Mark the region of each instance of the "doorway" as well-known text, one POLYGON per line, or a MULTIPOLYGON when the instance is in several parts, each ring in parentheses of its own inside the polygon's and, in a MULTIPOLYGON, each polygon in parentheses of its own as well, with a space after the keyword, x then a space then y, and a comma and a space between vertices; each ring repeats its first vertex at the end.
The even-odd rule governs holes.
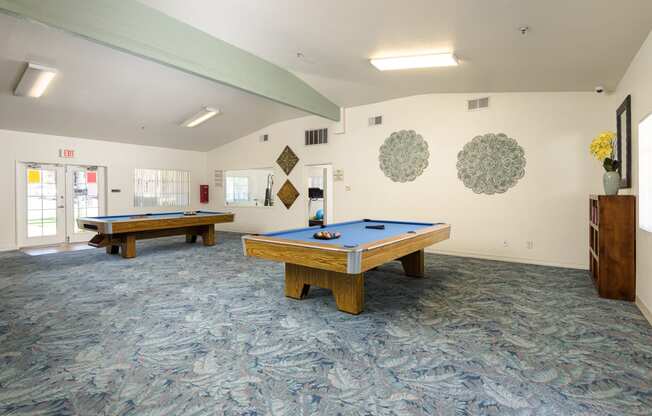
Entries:
POLYGON ((17 241, 19 247, 24 247, 88 241, 93 235, 78 228, 76 222, 78 217, 104 215, 106 210, 105 168, 101 167, 31 163, 18 162, 16 176, 17 224, 17 241))
POLYGON ((307 221, 309 226, 324 225, 333 223, 333 175, 332 164, 320 164, 318 165, 306 165, 307 176, 306 181, 308 194, 307 221))

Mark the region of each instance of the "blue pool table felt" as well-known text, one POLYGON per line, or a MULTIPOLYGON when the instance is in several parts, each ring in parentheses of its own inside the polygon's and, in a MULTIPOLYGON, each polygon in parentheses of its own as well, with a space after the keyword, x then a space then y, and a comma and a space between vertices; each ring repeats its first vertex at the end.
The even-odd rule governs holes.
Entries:
POLYGON ((226 212, 200 211, 195 211, 196 215, 185 216, 181 211, 179 212, 169 212, 146 214, 139 214, 119 215, 109 216, 89 217, 85 217, 89 219, 110 222, 122 221, 155 219, 176 218, 186 217, 209 216, 213 215, 226 214, 226 212))
POLYGON ((404 222, 375 220, 369 221, 355 221, 332 224, 325 227, 316 226, 304 228, 264 234, 266 236, 306 242, 317 242, 345 248, 353 248, 359 245, 381 240, 436 225, 435 223, 404 222), (342 235, 340 238, 329 240, 322 240, 314 238, 313 235, 319 231, 338 232, 342 235), (370 225, 385 225, 385 229, 366 229, 370 225))

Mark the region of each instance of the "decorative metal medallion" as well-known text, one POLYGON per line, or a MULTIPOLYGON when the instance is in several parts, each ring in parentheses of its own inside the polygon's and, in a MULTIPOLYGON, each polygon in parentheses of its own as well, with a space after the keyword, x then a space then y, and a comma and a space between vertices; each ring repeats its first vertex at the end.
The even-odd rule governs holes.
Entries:
POLYGON ((298 191, 290 181, 286 180, 282 187, 280 189, 277 194, 278 197, 283 203, 289 210, 298 197, 300 195, 298 191))
POLYGON ((299 160, 298 156, 295 154, 289 146, 286 146, 278 158, 277 161, 278 164, 288 176, 298 162, 299 160))
POLYGON ((413 181, 428 167, 429 152, 427 142, 413 130, 400 130, 402 131, 392 133, 380 148, 379 160, 380 164, 380 168, 388 178, 395 182, 401 182, 401 183, 413 181))
POLYGON ((501 133, 502 134, 487 134, 476 137, 466 144, 458 154, 457 170, 459 178, 467 188, 478 194, 487 194, 504 193, 510 188, 515 186, 519 179, 524 178, 526 161, 524 149, 515 140, 501 133))

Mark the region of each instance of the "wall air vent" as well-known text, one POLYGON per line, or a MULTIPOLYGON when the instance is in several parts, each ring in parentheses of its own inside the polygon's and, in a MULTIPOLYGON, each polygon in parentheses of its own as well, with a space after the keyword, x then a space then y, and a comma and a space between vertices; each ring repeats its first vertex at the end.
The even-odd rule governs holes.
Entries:
POLYGON ((468 111, 474 111, 488 108, 489 106, 489 97, 483 97, 485 98, 481 98, 468 101, 468 108, 467 106, 468 111))
POLYGON ((368 120, 369 126, 374 126, 381 125, 382 123, 382 116, 373 116, 375 117, 370 117, 368 120))
POLYGON ((305 131, 305 145, 307 146, 311 145, 324 144, 328 143, 328 131, 327 127, 322 129, 310 130, 305 131))

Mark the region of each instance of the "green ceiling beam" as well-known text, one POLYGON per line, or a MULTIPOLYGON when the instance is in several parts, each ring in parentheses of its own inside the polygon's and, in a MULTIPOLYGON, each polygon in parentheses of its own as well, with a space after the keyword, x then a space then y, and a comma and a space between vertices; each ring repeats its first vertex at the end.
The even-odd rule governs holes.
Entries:
POLYGON ((282 68, 220 40, 134 0, 0 0, 0 11, 39 22, 83 37, 96 42, 176 68, 304 111, 336 121, 341 117, 339 107, 327 99, 299 78, 282 68))

